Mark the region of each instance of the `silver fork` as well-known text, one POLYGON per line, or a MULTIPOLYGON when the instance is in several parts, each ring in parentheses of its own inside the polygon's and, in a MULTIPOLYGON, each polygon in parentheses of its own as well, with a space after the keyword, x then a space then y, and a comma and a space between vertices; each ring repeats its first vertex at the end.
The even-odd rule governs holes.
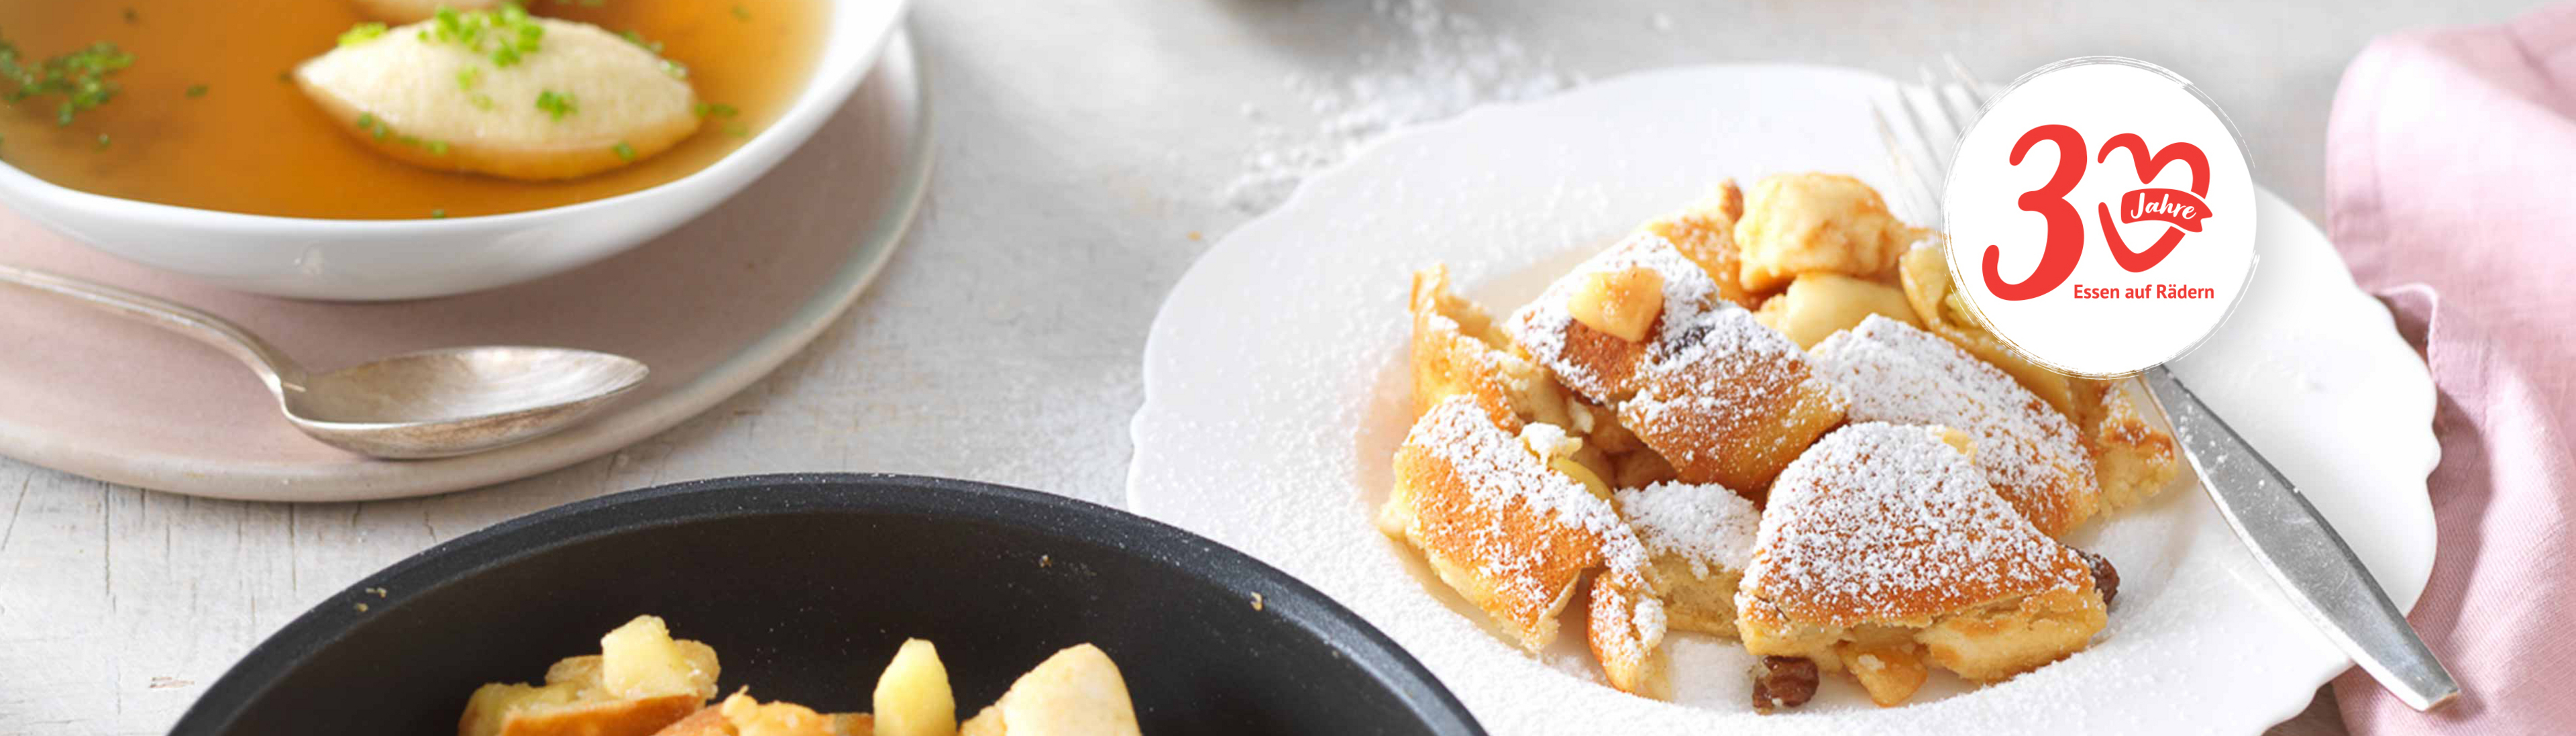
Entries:
MULTIPOLYGON (((2138 374, 2144 387, 2169 420, 2204 488, 2233 530, 2299 611, 2384 687, 2416 710, 2431 710, 2454 700, 2460 689, 2345 542, 2293 484, 2191 392, 2170 370, 2160 364, 2138 374)), ((1920 223, 1938 221, 1947 173, 1959 142, 1986 105, 1993 89, 1975 79, 1955 57, 1944 56, 1947 80, 1938 80, 1930 68, 1921 69, 1921 87, 1898 86, 1894 115, 1874 101, 1873 114, 1912 213, 1920 223)))

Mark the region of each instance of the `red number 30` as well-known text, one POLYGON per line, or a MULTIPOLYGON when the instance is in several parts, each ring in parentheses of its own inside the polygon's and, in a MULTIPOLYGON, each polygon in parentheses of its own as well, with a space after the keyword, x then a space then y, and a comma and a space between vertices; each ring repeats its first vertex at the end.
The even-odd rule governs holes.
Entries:
POLYGON ((2084 176, 2088 149, 2079 131, 2059 123, 2034 127, 2018 139, 2008 161, 2017 166, 2034 145, 2043 141, 2054 143, 2058 150, 2058 164, 2053 177, 2039 189, 2021 194, 2017 200, 2020 209, 2041 214, 2046 220, 2045 248, 2039 264, 2030 276, 2019 282, 2006 282, 1998 272, 1999 246, 1989 245, 1983 255, 1983 277, 1988 290, 1999 298, 2010 301, 2028 300, 2053 291, 2071 275, 2081 256, 2084 238, 2080 211, 2063 199, 2084 176))

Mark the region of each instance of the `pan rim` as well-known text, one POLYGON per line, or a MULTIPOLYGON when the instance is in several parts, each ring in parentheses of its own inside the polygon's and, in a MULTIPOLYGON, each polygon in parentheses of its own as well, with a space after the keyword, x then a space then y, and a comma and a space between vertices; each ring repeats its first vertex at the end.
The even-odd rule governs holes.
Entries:
POLYGON ((1462 704, 1427 668, 1382 632, 1308 584, 1243 553, 1181 529, 1119 509, 1062 496, 979 481, 889 473, 779 473, 685 481, 595 497, 515 517, 421 550, 326 597, 254 646, 201 693, 170 729, 172 735, 225 734, 246 710, 307 661, 339 644, 365 620, 352 615, 356 603, 398 607, 404 599, 470 580, 493 569, 605 537, 665 527, 733 518, 827 512, 853 512, 940 517, 1089 540, 1223 589, 1263 596, 1263 609, 1285 619, 1356 664, 1434 733, 1476 736, 1486 734, 1462 704))

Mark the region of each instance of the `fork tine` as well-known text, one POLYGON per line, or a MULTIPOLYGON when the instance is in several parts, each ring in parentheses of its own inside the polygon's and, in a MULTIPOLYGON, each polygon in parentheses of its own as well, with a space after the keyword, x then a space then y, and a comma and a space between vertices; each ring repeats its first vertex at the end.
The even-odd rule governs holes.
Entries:
POLYGON ((1986 92, 1985 85, 1969 72, 1955 56, 1944 53, 1943 60, 1952 83, 1943 87, 1955 89, 1958 95, 1945 93, 1941 95, 1945 112, 1949 113, 1959 136, 1952 141, 1963 139, 1966 132, 1982 114, 1990 99, 1986 92))
POLYGON ((1926 83, 1920 89, 1934 98, 1929 110, 1911 89, 1900 89, 1899 94, 1905 116, 1920 145, 1920 162, 1934 170, 1939 176, 1945 176, 1952 163, 1949 151, 1963 131, 1951 117, 1947 105, 1939 101, 1942 95, 1939 86, 1931 82, 1928 68, 1920 70, 1926 83))
POLYGON ((1990 102, 1992 96, 1987 85, 1971 72, 1966 67, 1954 54, 1944 53, 1942 56, 1945 66, 1953 81, 1968 89, 1975 104, 1980 109, 1990 102))
MULTIPOLYGON (((1892 125, 1884 108, 1874 99, 1871 104, 1872 116, 1889 156, 1892 167, 1902 182, 1908 208, 1917 219, 1929 218, 1938 212, 1938 187, 1932 182, 1933 174, 1917 164, 1919 154, 1910 151, 1892 125)), ((1896 89, 1901 107, 1910 106, 1903 98, 1904 90, 1901 86, 1896 89)))

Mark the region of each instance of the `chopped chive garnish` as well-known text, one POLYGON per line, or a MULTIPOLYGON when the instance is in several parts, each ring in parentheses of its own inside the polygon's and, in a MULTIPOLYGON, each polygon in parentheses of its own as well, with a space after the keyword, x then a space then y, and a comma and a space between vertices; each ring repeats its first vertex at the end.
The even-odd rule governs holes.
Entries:
POLYGON ((695 107, 696 115, 700 117, 733 117, 739 114, 739 110, 733 106, 721 103, 698 103, 695 107))
POLYGON ((384 141, 391 133, 390 127, 370 113, 361 113, 356 122, 357 127, 369 133, 375 139, 384 141))
POLYGON ((441 208, 431 210, 430 217, 433 219, 446 219, 448 215, 445 209, 441 208))
POLYGON ((469 97, 469 102, 478 109, 488 111, 495 109, 496 105, 495 101, 488 94, 476 93, 469 97))
POLYGON ((630 162, 636 160, 636 154, 634 150, 628 143, 621 141, 613 146, 611 150, 622 160, 630 162))
POLYGON ((656 54, 660 54, 665 46, 660 42, 648 40, 637 31, 631 29, 621 33, 621 37, 633 44, 646 49, 656 54))
POLYGON ((426 149, 432 156, 444 156, 448 155, 450 149, 450 145, 447 141, 441 140, 433 140, 426 143, 426 149))
POLYGON ((549 114, 552 119, 558 121, 568 115, 577 114, 579 110, 577 103, 571 95, 550 90, 542 90, 535 102, 537 108, 549 114))
POLYGON ((751 13, 743 6, 739 4, 733 4, 730 9, 731 13, 739 20, 747 21, 751 19, 751 13))
POLYGON ((456 80, 461 90, 471 91, 476 88, 481 80, 481 68, 468 66, 461 69, 456 73, 456 80))
POLYGON ((69 125, 77 113, 95 108, 111 100, 121 89, 110 77, 131 65, 135 57, 120 51, 113 43, 99 42, 77 51, 30 64, 21 57, 16 47, 0 38, 0 81, 14 83, 15 90, 0 91, 0 104, 13 104, 33 97, 60 95, 64 100, 55 108, 57 125, 69 125))
POLYGON ((207 94, 209 90, 209 86, 205 84, 195 84, 188 88, 185 93, 186 97, 191 98, 200 98, 207 94))
POLYGON ((662 59, 662 69, 666 74, 676 79, 686 80, 689 76, 688 66, 672 60, 662 59))
POLYGON ((434 14, 429 28, 420 34, 424 42, 456 43, 478 54, 486 54, 495 65, 504 68, 517 64, 528 54, 541 50, 545 28, 516 2, 505 2, 497 10, 462 12, 441 6, 434 14))
POLYGON ((745 124, 738 122, 730 122, 725 125, 722 130, 728 135, 736 137, 749 137, 750 133, 748 128, 745 124))
POLYGON ((354 46, 378 39, 388 31, 388 27, 385 23, 377 22, 364 22, 353 26, 338 37, 338 45, 342 47, 354 46))
POLYGON ((96 139, 96 145, 98 150, 107 150, 111 145, 112 141, 110 136, 105 133, 100 133, 96 139))

